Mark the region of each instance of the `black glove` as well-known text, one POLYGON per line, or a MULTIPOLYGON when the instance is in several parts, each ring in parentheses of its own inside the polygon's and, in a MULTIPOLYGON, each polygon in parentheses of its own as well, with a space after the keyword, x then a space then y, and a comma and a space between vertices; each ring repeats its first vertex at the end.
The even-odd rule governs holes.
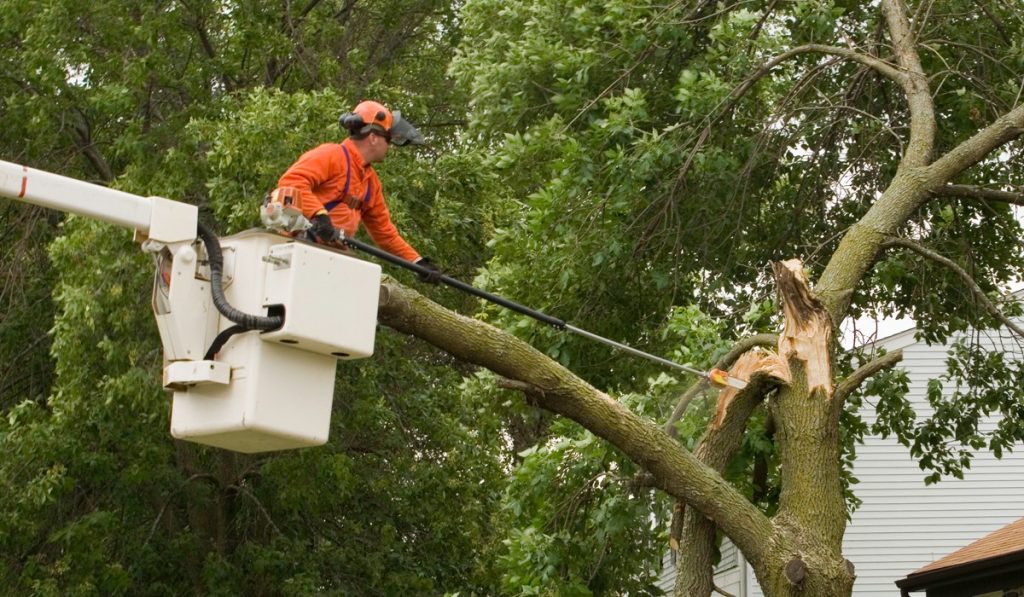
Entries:
POLYGON ((417 272, 420 280, 428 283, 435 284, 439 283, 440 279, 443 274, 441 270, 426 257, 422 257, 414 263, 428 271, 417 272))
POLYGON ((339 237, 338 231, 334 227, 328 214, 319 214, 314 217, 310 226, 306 231, 309 238, 316 242, 327 245, 338 245, 339 237))

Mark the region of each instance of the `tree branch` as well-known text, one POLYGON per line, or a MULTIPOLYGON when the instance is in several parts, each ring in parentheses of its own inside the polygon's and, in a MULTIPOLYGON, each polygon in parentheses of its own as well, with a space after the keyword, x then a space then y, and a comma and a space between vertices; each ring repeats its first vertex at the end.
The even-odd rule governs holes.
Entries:
POLYGON ((1024 193, 1018 192, 995 190, 973 185, 964 185, 948 184, 932 191, 932 195, 939 196, 958 197, 981 200, 991 202, 998 202, 1019 205, 1024 205, 1024 193))
POLYGON ((868 379, 881 371, 892 368, 902 360, 903 356, 902 349, 897 349, 873 360, 863 365, 848 376, 837 386, 834 395, 835 415, 838 416, 844 405, 846 398, 868 379))
POLYGON ((979 162, 994 150, 1024 133, 1024 104, 1021 104, 953 149, 929 166, 930 173, 942 182, 951 180, 960 173, 979 162))
POLYGON ((910 138, 907 149, 899 167, 918 167, 927 165, 931 160, 931 155, 934 148, 936 129, 933 99, 916 48, 916 41, 903 0, 883 0, 881 7, 900 69, 899 81, 906 94, 911 118, 910 127, 910 138))
POLYGON ((1024 330, 1003 314, 999 309, 987 296, 970 274, 958 264, 950 259, 937 253, 914 241, 904 238, 890 237, 882 244, 882 248, 888 248, 896 246, 909 249, 926 258, 942 265, 956 273, 969 288, 975 297, 989 313, 993 317, 1019 336, 1024 339, 1024 330))
POLYGON ((109 165, 97 148, 92 139, 92 126, 85 112, 80 108, 75 108, 76 113, 80 116, 80 120, 75 121, 72 127, 76 137, 78 149, 84 154, 104 183, 109 183, 113 181, 114 177, 113 173, 109 165))
POLYGON ((825 305, 834 325, 838 325, 844 317, 855 290, 867 270, 875 260, 881 243, 898 229, 930 197, 933 190, 943 187, 949 180, 983 159, 994 150, 1024 133, 1024 103, 974 135, 925 168, 900 168, 891 184, 860 220, 851 227, 840 243, 819 279, 816 291, 825 305))
MULTIPOLYGON (((733 365, 740 355, 755 347, 776 347, 779 337, 775 334, 762 333, 744 338, 736 342, 730 350, 715 363, 714 368, 725 370, 733 365)), ((673 412, 664 425, 664 431, 674 438, 678 435, 676 425, 694 398, 708 388, 709 384, 706 379, 700 378, 685 391, 680 397, 673 412)))
POLYGON ((655 486, 685 501, 719 524, 755 566, 766 557, 765 544, 772 531, 768 518, 717 473, 683 448, 657 425, 640 417, 604 393, 597 390, 545 355, 520 339, 485 323, 457 314, 387 277, 382 281, 378 318, 384 324, 400 332, 418 337, 462 360, 485 367, 504 377, 534 385, 542 390, 538 406, 572 419, 598 436, 607 440, 652 474, 655 486))

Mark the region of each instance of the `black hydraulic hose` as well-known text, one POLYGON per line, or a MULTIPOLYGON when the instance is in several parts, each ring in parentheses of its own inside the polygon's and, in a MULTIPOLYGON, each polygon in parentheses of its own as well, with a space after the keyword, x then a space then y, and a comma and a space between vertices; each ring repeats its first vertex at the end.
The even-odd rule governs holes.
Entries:
MULTIPOLYGON (((550 325, 560 330, 566 329, 567 324, 562 320, 532 309, 520 304, 479 289, 457 279, 442 274, 438 277, 438 281, 473 295, 550 325)), ((388 262, 413 271, 424 276, 428 276, 437 273, 429 269, 399 257, 358 240, 346 237, 341 241, 351 247, 374 256, 388 262)))
POLYGON ((223 330, 217 335, 204 356, 204 360, 213 360, 217 354, 227 341, 233 336, 239 333, 245 332, 250 330, 240 325, 236 324, 223 330))
POLYGON ((199 222, 197 229, 199 238, 203 241, 208 256, 211 274, 211 288, 214 305, 223 316, 247 330, 256 330, 267 331, 277 329, 283 325, 284 319, 283 315, 269 316, 262 316, 245 313, 235 308, 229 304, 224 294, 222 285, 223 263, 223 256, 218 237, 209 229, 199 222))

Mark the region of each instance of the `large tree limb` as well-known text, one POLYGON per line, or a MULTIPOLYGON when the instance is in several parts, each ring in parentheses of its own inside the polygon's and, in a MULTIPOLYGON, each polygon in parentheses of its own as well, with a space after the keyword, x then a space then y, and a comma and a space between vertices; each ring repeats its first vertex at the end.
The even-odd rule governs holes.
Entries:
POLYGON ((1020 136, 1024 131, 1024 104, 1021 104, 947 153, 928 167, 929 177, 937 181, 933 188, 938 188, 938 184, 943 184, 982 160, 997 148, 1020 136))
POLYGON ((735 542, 754 566, 766 557, 765 548, 772 529, 767 518, 741 494, 712 469, 705 465, 652 422, 643 419, 518 338, 482 322, 459 315, 386 277, 382 284, 378 317, 382 323, 400 332, 416 336, 461 359, 489 369, 500 375, 538 387, 543 393, 538 396, 538 404, 543 408, 570 418, 611 443, 652 474, 655 486, 685 501, 716 522, 735 542))
POLYGON ((916 41, 903 0, 883 0, 881 7, 900 69, 900 83, 906 94, 911 118, 910 127, 910 139, 901 166, 911 168, 923 166, 930 162, 935 140, 936 126, 933 102, 927 80, 916 49, 916 41))
POLYGON ((974 185, 968 185, 948 184, 932 190, 932 194, 936 196, 953 197, 960 197, 998 203, 1005 203, 1019 205, 1024 205, 1024 193, 991 189, 974 185))
POLYGON ((892 237, 883 242, 883 248, 888 248, 896 246, 908 249, 953 271, 968 287, 974 296, 990 315, 1020 337, 1024 339, 1024 330, 1005 315, 999 309, 989 298, 969 273, 957 263, 922 245, 909 239, 892 237))

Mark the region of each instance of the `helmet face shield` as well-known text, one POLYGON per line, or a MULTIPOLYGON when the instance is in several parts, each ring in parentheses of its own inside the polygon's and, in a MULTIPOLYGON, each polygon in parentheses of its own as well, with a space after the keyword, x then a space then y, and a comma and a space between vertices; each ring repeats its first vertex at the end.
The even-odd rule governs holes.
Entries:
POLYGON ((402 118, 399 110, 392 113, 393 117, 393 122, 389 132, 391 144, 399 146, 411 145, 420 145, 424 144, 424 139, 421 133, 410 123, 402 118))

